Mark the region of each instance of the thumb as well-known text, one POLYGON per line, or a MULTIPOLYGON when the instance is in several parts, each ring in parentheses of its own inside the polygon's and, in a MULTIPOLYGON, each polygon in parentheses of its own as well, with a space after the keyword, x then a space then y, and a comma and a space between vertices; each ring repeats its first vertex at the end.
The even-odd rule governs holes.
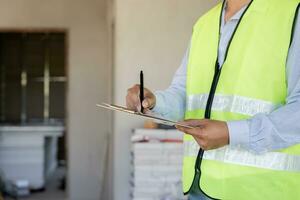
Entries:
POLYGON ((187 125, 197 127, 205 125, 204 124, 204 120, 198 119, 190 119, 180 122, 181 123, 187 125))
POLYGON ((144 99, 142 103, 142 105, 145 109, 146 108, 150 109, 154 107, 155 103, 155 99, 154 98, 150 98, 148 97, 144 99))

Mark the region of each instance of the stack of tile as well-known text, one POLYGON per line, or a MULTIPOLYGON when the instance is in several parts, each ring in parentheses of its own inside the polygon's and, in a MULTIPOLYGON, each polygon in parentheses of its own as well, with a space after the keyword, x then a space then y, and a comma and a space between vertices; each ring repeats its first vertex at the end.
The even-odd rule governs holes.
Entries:
POLYGON ((184 199, 181 187, 181 174, 183 153, 182 134, 176 130, 148 129, 136 129, 133 134, 132 138, 132 169, 131 186, 132 184, 131 195, 133 200, 180 200, 184 199))

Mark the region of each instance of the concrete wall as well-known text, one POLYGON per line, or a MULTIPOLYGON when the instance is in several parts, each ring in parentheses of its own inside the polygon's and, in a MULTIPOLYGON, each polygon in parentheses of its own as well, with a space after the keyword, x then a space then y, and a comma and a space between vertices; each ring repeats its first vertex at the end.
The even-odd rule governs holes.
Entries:
MULTIPOLYGON (((114 102, 120 104, 125 104, 126 89, 139 81, 139 71, 143 68, 145 76, 145 86, 154 90, 167 88, 175 71, 178 67, 189 42, 193 25, 197 18, 214 5, 216 4, 217 0, 156 0, 149 1, 141 0, 115 0, 115 55, 114 60, 115 64, 114 73, 114 102)), ((129 199, 130 153, 129 155, 130 143, 130 136, 132 128, 143 126, 141 121, 123 114, 115 114, 114 119, 114 200, 125 200, 129 199)))
POLYGON ((107 148, 106 144, 110 127, 109 117, 107 112, 100 112, 95 106, 96 102, 109 101, 110 91, 111 71, 109 59, 109 35, 107 19, 107 9, 106 0, 53 0, 49 1, 33 0, 0 0, 0 29, 28 29, 57 28, 66 29, 69 35, 68 81, 68 102, 67 113, 68 117, 67 121, 68 135, 69 159, 69 170, 68 177, 69 199, 74 200, 100 200, 102 174, 105 160, 105 152, 107 148))

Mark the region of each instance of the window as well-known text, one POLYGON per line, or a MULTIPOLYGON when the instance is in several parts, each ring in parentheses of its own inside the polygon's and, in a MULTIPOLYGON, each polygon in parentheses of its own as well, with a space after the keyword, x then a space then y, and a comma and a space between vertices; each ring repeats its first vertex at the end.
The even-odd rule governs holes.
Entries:
POLYGON ((64 120, 65 116, 66 82, 66 48, 65 33, 61 32, 49 33, 37 33, 8 32, 4 33, 0 33, 0 123, 9 123, 13 122, 22 123, 50 123, 64 120))

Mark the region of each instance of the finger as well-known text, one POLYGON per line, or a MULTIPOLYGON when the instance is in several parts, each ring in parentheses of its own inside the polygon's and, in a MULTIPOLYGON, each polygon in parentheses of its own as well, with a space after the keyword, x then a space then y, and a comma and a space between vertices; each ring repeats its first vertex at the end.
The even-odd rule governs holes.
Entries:
POLYGON ((185 120, 181 122, 179 122, 185 125, 196 127, 198 127, 202 126, 206 124, 207 119, 187 119, 189 120, 185 120))
POLYGON ((144 108, 148 108, 151 109, 154 105, 154 101, 155 103, 154 98, 147 98, 143 100, 142 104, 144 108))
POLYGON ((197 137, 194 137, 193 135, 194 140, 198 143, 199 147, 203 146, 202 145, 202 141, 197 137))
POLYGON ((139 92, 139 86, 140 85, 136 84, 134 85, 126 91, 128 92, 126 93, 135 93, 139 92))
POLYGON ((147 108, 144 108, 144 114, 153 115, 153 112, 147 108))
POLYGON ((201 138, 193 136, 193 137, 201 148, 204 150, 209 150, 209 146, 208 142, 201 138))
POLYGON ((180 131, 183 132, 185 132, 185 128, 181 126, 177 125, 175 125, 175 128, 180 131))
POLYGON ((127 108, 135 110, 135 107, 133 102, 132 101, 131 97, 128 95, 126 97, 126 104, 127 108))
POLYGON ((202 136, 202 132, 201 128, 186 128, 179 125, 174 126, 180 131, 190 135, 201 137, 202 136))
POLYGON ((136 84, 132 87, 135 91, 139 91, 140 89, 140 84, 136 84))
MULTIPOLYGON (((141 110, 140 93, 140 86, 139 84, 135 84, 135 85, 128 89, 127 91, 127 95, 128 97, 126 99, 128 107, 129 107, 135 110, 139 111, 141 110)), ((155 98, 154 94, 149 90, 150 89, 144 88, 144 99, 142 103, 143 107, 144 108, 148 109, 152 109, 155 105, 155 98)))
POLYGON ((201 137, 202 135, 202 129, 200 128, 194 128, 190 129, 187 129, 187 133, 194 136, 201 137))
POLYGON ((139 112, 141 111, 140 93, 140 86, 139 84, 135 84, 131 89, 130 91, 131 97, 131 101, 132 99, 133 105, 131 106, 135 107, 133 109, 139 112))
POLYGON ((199 119, 188 119, 190 120, 185 120, 179 123, 186 125, 197 127, 198 126, 201 124, 199 119))
POLYGON ((137 94, 132 92, 129 92, 126 97, 126 104, 128 108, 135 110, 140 110, 141 105, 140 102, 139 98, 137 94))
POLYGON ((141 112, 141 105, 142 104, 138 103, 136 104, 135 105, 135 110, 139 112, 141 112))

